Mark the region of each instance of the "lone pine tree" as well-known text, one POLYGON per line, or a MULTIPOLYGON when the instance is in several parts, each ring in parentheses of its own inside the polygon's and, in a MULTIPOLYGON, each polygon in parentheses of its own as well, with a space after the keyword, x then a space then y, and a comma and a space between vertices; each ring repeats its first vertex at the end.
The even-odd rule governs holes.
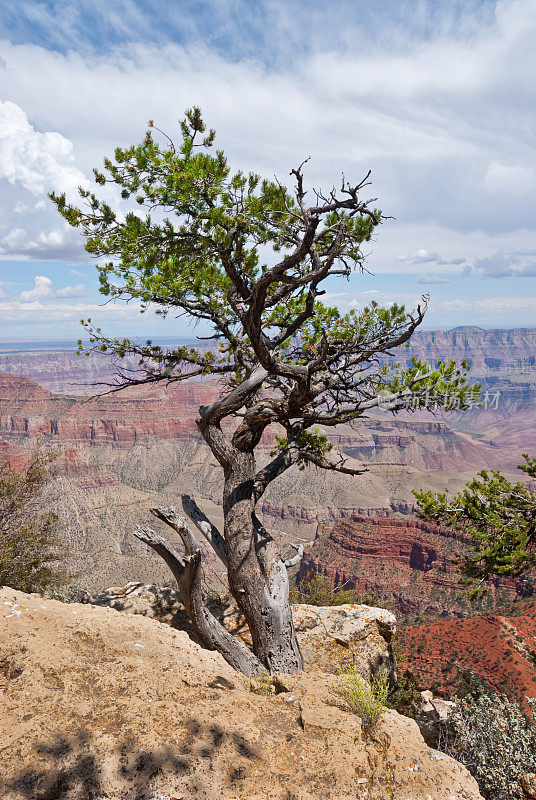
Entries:
POLYGON ((181 141, 177 145, 150 122, 143 142, 125 149, 117 148, 113 159, 104 159, 104 171, 94 170, 96 184, 117 186, 124 201, 135 200, 139 207, 122 214, 90 192, 80 188, 84 209, 68 204, 64 195, 50 195, 63 217, 86 236, 86 251, 105 260, 98 267, 101 292, 111 300, 134 299, 164 316, 183 315, 210 328, 217 346, 162 348, 150 342, 140 344, 126 338, 110 338, 89 320, 83 321, 93 348, 119 358, 134 354, 140 362, 137 375, 118 369, 116 390, 143 383, 183 381, 200 376, 218 376, 222 385, 220 399, 199 409, 198 429, 223 470, 224 532, 217 531, 190 497, 183 504, 184 510, 226 566, 230 590, 250 626, 253 653, 230 635, 206 608, 201 591, 200 550, 190 525, 170 507, 151 510, 181 535, 186 555, 179 554, 165 539, 146 527, 135 534, 164 558, 175 574, 194 627, 206 646, 220 651, 229 663, 247 675, 279 671, 294 673, 304 666, 292 624, 287 567, 298 562, 303 548, 287 560, 256 514, 256 506, 269 485, 291 467, 308 465, 350 475, 362 473, 339 455, 333 456, 324 429, 355 420, 379 405, 396 412, 411 397, 412 408, 445 405, 455 396, 463 408, 466 390, 465 366, 439 361, 434 367, 415 359, 405 368, 390 360, 391 350, 407 342, 424 317, 427 299, 411 313, 396 303, 385 309, 373 302, 362 310, 341 311, 320 302, 326 280, 348 279, 354 270, 364 271, 361 245, 369 240, 384 217, 363 194, 369 185, 368 175, 355 186, 343 179, 338 191, 305 191, 304 163, 291 171, 293 188, 240 171, 233 174, 222 150, 213 151, 214 131, 206 129, 199 108, 192 108, 181 123, 181 141), (260 468, 255 459, 261 437, 273 425, 277 444, 269 462, 260 468))

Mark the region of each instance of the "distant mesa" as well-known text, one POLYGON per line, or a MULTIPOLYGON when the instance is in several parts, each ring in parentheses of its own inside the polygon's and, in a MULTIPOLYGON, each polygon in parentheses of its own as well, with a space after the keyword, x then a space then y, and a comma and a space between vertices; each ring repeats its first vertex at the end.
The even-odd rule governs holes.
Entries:
POLYGON ((478 326, 474 325, 461 325, 448 330, 448 332, 453 332, 474 331, 484 331, 484 329, 478 326))

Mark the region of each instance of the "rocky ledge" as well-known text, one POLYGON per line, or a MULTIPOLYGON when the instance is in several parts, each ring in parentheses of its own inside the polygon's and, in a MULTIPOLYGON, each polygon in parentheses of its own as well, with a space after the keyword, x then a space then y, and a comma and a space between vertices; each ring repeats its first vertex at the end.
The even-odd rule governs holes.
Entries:
POLYGON ((60 800, 141 798, 219 800, 389 800, 394 797, 415 800, 481 800, 476 783, 461 764, 427 747, 414 721, 386 710, 371 737, 364 738, 358 717, 333 705, 333 677, 320 672, 280 677, 275 695, 256 695, 219 655, 200 648, 186 633, 147 618, 87 604, 65 604, 5 588, 0 591, 0 673, 2 677, 0 712, 0 750, 2 754, 1 797, 5 800, 44 797, 60 800))
MULTIPOLYGON (((338 674, 340 670, 352 666, 367 680, 384 671, 392 683, 396 678, 396 662, 392 647, 392 640, 396 630, 396 618, 390 611, 364 605, 350 604, 326 607, 298 604, 293 606, 293 619, 298 639, 308 671, 320 671, 330 674, 338 674)), ((191 637, 195 638, 178 591, 172 588, 131 582, 123 587, 111 587, 96 596, 85 595, 84 601, 100 606, 106 606, 132 614, 140 614, 170 625, 175 628, 186 631, 191 637)), ((251 638, 246 622, 236 606, 215 603, 212 609, 227 629, 250 646, 251 638)))

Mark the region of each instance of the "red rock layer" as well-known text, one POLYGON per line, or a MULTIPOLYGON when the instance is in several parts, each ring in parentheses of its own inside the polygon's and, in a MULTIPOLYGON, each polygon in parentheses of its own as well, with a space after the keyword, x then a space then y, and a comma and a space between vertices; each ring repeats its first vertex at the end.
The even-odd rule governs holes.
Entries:
POLYGON ((131 444, 148 437, 163 439, 186 439, 198 434, 195 422, 199 406, 210 402, 217 396, 215 386, 207 382, 197 382, 188 386, 175 387, 153 386, 126 390, 119 394, 111 394, 89 400, 52 394, 34 382, 27 379, 0 373, 0 433, 38 437, 46 436, 59 443, 71 442, 131 444))
POLYGON ((12 469, 18 471, 23 469, 28 462, 28 455, 19 448, 11 443, 0 440, 0 464, 5 463, 12 469))
POLYGON ((520 611, 514 616, 484 615, 462 620, 439 620, 424 624, 403 626, 399 631, 398 646, 404 658, 402 667, 410 669, 417 677, 421 688, 431 688, 445 696, 451 696, 459 681, 457 665, 464 669, 469 669, 481 675, 498 691, 511 694, 524 704, 526 696, 536 697, 536 601, 525 601, 520 611))
MULTIPOLYGON (((461 613, 466 604, 456 562, 462 552, 463 544, 460 537, 433 524, 415 519, 376 517, 356 517, 352 519, 341 519, 320 534, 302 561, 299 574, 300 578, 313 574, 324 574, 336 585, 374 590, 382 597, 393 600, 398 611, 403 614, 428 613, 449 615, 461 613)), ((516 592, 531 591, 531 586, 522 588, 519 581, 504 580, 498 589, 509 597, 516 597, 516 592)))

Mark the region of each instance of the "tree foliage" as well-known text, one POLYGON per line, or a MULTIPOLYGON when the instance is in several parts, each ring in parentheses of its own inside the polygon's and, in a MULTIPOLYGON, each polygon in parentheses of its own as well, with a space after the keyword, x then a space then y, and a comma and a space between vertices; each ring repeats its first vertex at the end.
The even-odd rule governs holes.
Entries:
MULTIPOLYGON (((294 191, 252 173, 232 172, 222 150, 212 153, 215 131, 207 131, 198 108, 192 108, 181 123, 182 141, 177 147, 167 136, 162 148, 153 135, 153 121, 140 145, 116 149, 114 159, 105 158, 103 171, 93 170, 97 184, 117 186, 123 199, 134 199, 147 213, 116 211, 90 191, 79 189, 86 206, 82 209, 66 203, 65 195, 51 195, 63 217, 85 235, 87 252, 110 260, 98 265, 101 291, 107 298, 141 301, 143 311, 150 307, 162 315, 183 316, 209 324, 219 345, 217 352, 206 347, 180 347, 165 350, 149 342, 142 346, 125 338, 109 338, 88 319, 85 324, 95 348, 121 358, 131 352, 139 357, 142 381, 168 379, 174 381, 207 374, 226 376, 229 388, 246 383, 257 370, 258 378, 248 387, 247 400, 258 399, 259 390, 273 389, 281 397, 264 403, 266 422, 279 422, 289 429, 282 451, 302 446, 306 460, 323 460, 322 443, 302 435, 312 424, 332 425, 352 420, 378 404, 378 392, 392 394, 393 410, 402 407, 405 394, 414 393, 416 405, 441 406, 449 395, 465 400, 464 371, 453 362, 440 361, 433 367, 415 358, 405 370, 394 360, 380 367, 378 355, 406 342, 423 317, 427 301, 412 314, 396 303, 384 309, 374 301, 362 310, 340 311, 321 302, 322 284, 329 276, 349 278, 354 269, 364 270, 363 242, 368 242, 383 218, 371 200, 360 200, 360 194, 369 185, 368 176, 354 187, 343 179, 340 192, 314 193, 314 204, 307 205, 302 164, 291 172, 295 182, 294 191)), ((136 383, 136 379, 123 373, 120 383, 136 383)))
MULTIPOLYGON (((470 550, 464 557, 460 566, 462 574, 473 586, 470 594, 476 598, 485 588, 485 582, 496 576, 520 576, 536 563, 536 491, 524 482, 512 483, 498 471, 482 470, 461 492, 451 498, 447 490, 436 494, 429 491, 413 491, 419 505, 418 513, 421 518, 432 520, 452 529, 462 531, 469 539, 470 550)), ((536 459, 523 454, 525 463, 517 467, 531 478, 536 478, 536 459)))
POLYGON ((0 583, 25 592, 40 592, 63 583, 64 571, 61 565, 61 550, 59 538, 60 527, 58 517, 54 512, 44 510, 44 493, 54 473, 53 465, 56 455, 37 450, 31 456, 26 466, 20 471, 16 471, 6 463, 0 464, 0 583))

